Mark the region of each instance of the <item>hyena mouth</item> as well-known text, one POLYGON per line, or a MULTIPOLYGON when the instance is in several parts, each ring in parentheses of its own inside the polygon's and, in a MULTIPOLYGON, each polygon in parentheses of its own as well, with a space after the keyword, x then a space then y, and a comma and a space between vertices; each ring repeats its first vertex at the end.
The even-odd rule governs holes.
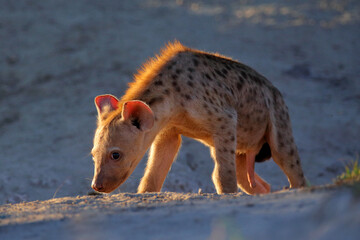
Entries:
POLYGON ((123 184, 129 176, 130 175, 128 171, 127 173, 120 178, 119 179, 118 178, 116 182, 117 184, 113 186, 109 192, 112 192, 113 191, 123 184))
POLYGON ((121 177, 119 182, 120 182, 119 186, 120 185, 124 182, 125 182, 125 181, 128 177, 129 176, 129 172, 127 172, 122 178, 121 177))

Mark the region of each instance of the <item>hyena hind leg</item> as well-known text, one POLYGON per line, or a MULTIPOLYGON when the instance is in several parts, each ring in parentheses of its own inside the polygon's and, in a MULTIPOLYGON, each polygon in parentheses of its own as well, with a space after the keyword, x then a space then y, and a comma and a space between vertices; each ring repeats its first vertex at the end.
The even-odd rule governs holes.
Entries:
POLYGON ((271 189, 270 185, 268 183, 255 173, 254 174, 254 179, 256 183, 255 188, 251 186, 247 176, 247 168, 246 155, 244 154, 237 154, 236 157, 236 167, 237 183, 239 188, 244 192, 250 195, 259 194, 263 194, 270 193, 271 189))

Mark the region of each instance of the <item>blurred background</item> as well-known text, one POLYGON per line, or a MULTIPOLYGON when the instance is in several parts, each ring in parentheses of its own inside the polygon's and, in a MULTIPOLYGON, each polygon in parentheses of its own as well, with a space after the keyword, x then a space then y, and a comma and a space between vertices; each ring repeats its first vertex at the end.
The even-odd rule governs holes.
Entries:
MULTIPOLYGON (((286 1, 254 0, 200 1, 130 0, 114 1, 80 0, 14 1, 0 0, 0 204, 86 194, 91 191, 90 185, 93 173, 93 164, 89 154, 96 125, 96 111, 93 100, 96 95, 108 93, 121 97, 138 68, 150 57, 154 56, 167 42, 176 39, 189 47, 212 52, 218 52, 245 63, 264 75, 282 92, 290 111, 294 134, 300 153, 306 177, 314 185, 332 183, 333 179, 343 171, 344 162, 355 159, 360 150, 360 78, 360 2, 355 0, 298 0, 286 1)), ((163 191, 188 192, 215 192, 210 176, 213 168, 208 149, 195 141, 183 137, 183 147, 164 184, 163 191)), ((256 165, 256 171, 272 184, 274 191, 288 185, 285 176, 272 161, 256 165)), ((145 158, 130 178, 116 192, 135 192, 146 163, 145 158)))

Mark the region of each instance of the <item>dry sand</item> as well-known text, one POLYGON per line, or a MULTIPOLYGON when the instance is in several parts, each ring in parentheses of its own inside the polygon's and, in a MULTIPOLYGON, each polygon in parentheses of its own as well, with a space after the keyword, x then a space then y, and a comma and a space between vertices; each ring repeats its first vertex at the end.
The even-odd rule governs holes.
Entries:
MULTIPOLYGON (((251 66, 267 77, 280 89, 289 107, 295 137, 300 153, 306 177, 314 185, 328 184, 343 171, 343 163, 359 154, 360 117, 360 1, 317 0, 271 1, 264 0, 194 1, 137 0, 111 1, 82 0, 69 2, 64 0, 32 1, 0 1, 0 204, 86 195, 90 190, 93 167, 89 153, 95 128, 96 114, 93 99, 96 95, 110 93, 119 96, 123 94, 132 75, 147 58, 154 56, 167 41, 178 39, 185 45, 203 50, 222 53, 251 66)), ((99 198, 89 197, 55 199, 44 202, 2 206, 0 234, 10 237, 46 238, 41 233, 44 229, 60 227, 65 233, 54 232, 54 236, 71 237, 82 240, 85 233, 97 240, 96 229, 105 229, 110 239, 125 230, 124 237, 138 234, 140 239, 154 231, 158 231, 158 239, 168 239, 165 234, 182 222, 182 230, 171 239, 183 239, 196 233, 190 228, 199 227, 199 235, 192 239, 205 239, 218 224, 250 239, 265 236, 276 224, 289 227, 288 233, 276 235, 277 239, 310 230, 309 224, 317 222, 315 209, 320 209, 329 194, 326 189, 317 194, 310 192, 285 193, 267 197, 190 195, 200 188, 206 193, 213 193, 214 189, 210 177, 213 166, 208 149, 195 141, 185 138, 181 151, 166 180, 163 190, 178 193, 142 196, 129 194, 135 191, 145 165, 143 160, 130 179, 114 193, 127 192, 123 194, 99 198), (36 216, 35 209, 24 213, 27 217, 17 218, 24 206, 43 206, 54 210, 54 215, 45 216, 41 223, 29 223, 36 216), (154 210, 142 209, 142 198, 150 199, 158 196, 172 202, 159 204, 154 210), (96 203, 114 210, 114 214, 102 213, 102 207, 96 208, 96 203), (129 207, 114 202, 121 201, 128 202, 126 193, 133 197, 129 207), (67 202, 75 203, 68 210, 56 207, 67 202), (304 205, 305 212, 295 210, 294 204, 304 205), (253 207, 245 206, 247 201, 256 201, 253 207), (242 209, 250 215, 240 217, 242 209), (161 227, 165 224, 168 229, 162 234, 161 227), (258 232, 257 226, 262 226, 265 232, 258 232), (78 219, 79 224, 74 224, 70 219, 78 219), (92 210, 101 217, 91 215, 92 210), (280 207, 271 209, 278 202, 280 207), (73 230, 66 233, 67 226, 73 230), (28 230, 32 234, 23 236, 28 230)), ((256 165, 256 169, 277 191, 288 184, 284 175, 272 161, 256 165)), ((355 216, 350 205, 345 205, 344 218, 355 216)), ((314 225, 320 228, 331 227, 342 233, 341 225, 314 225)), ((350 195, 342 191, 334 191, 339 194, 350 195)), ((360 230, 349 232, 355 236, 360 230)), ((332 216, 340 213, 333 209, 332 216)))
POLYGON ((246 196, 239 194, 188 194, 167 192, 150 194, 139 194, 123 193, 110 196, 88 196, 68 197, 49 200, 4 205, 0 207, 1 214, 0 229, 0 239, 173 239, 210 239, 214 240, 241 239, 357 239, 360 225, 360 185, 353 187, 327 187, 279 192, 263 196, 246 196))

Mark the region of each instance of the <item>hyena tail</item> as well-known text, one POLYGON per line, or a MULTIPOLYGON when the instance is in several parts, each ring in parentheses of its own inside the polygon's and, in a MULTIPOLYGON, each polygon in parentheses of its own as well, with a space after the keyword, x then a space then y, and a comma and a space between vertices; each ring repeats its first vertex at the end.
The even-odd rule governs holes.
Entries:
MULTIPOLYGON (((280 167, 287 177, 291 188, 301 187, 305 186, 306 182, 301 165, 299 154, 293 138, 290 120, 288 117, 286 122, 283 116, 280 116, 279 112, 276 114, 271 114, 270 118, 271 120, 268 128, 266 140, 270 149, 272 157, 276 164, 280 167)), ((276 111, 272 111, 273 113, 276 111)))

